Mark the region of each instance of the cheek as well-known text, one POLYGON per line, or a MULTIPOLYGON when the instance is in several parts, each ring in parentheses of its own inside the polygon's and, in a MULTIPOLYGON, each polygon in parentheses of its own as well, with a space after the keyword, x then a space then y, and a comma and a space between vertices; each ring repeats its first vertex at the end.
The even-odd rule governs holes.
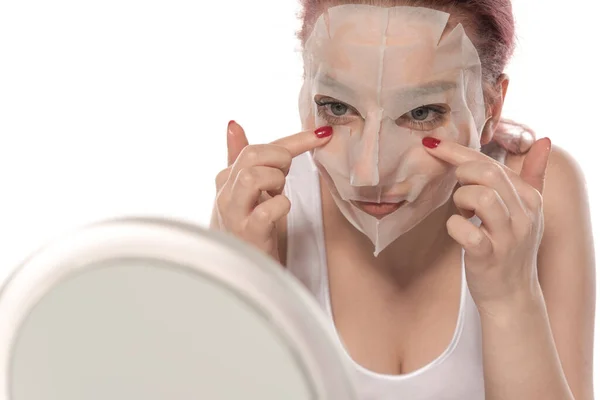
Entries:
POLYGON ((346 127, 350 130, 350 134, 354 136, 358 134, 358 135, 362 134, 363 131, 365 126, 365 122, 363 118, 361 117, 357 117, 352 121, 347 124, 343 125, 346 127))
POLYGON ((440 182, 449 179, 450 175, 454 174, 454 168, 448 164, 438 160, 421 151, 421 149, 416 149, 396 166, 396 171, 390 171, 390 173, 395 174, 398 182, 411 182, 411 185, 422 186, 426 183, 434 187, 440 182))
POLYGON ((359 138, 364 128, 364 120, 361 118, 356 118, 356 120, 346 124, 340 125, 335 125, 328 123, 324 118, 316 117, 317 127, 326 126, 328 125, 333 127, 333 133, 332 138, 328 144, 323 147, 328 153, 334 153, 340 155, 344 152, 347 152, 349 148, 352 148, 356 146, 355 139, 359 138))
POLYGON ((449 139, 463 146, 469 147, 474 138, 479 138, 479 134, 476 127, 473 125, 473 121, 470 115, 465 111, 452 115, 452 125, 450 126, 446 135, 449 139))
POLYGON ((423 175, 428 177, 432 180, 445 177, 449 174, 453 172, 453 167, 447 163, 438 160, 428 155, 424 155, 414 162, 412 166, 412 172, 416 175, 423 175))
MULTIPOLYGON (((349 168, 345 165, 348 158, 348 153, 352 146, 351 138, 356 132, 348 126, 344 125, 332 125, 333 129, 333 134, 331 140, 324 146, 313 150, 313 154, 317 152, 324 156, 330 157, 330 161, 335 160, 339 163, 342 163, 337 167, 344 169, 349 168)), ((327 122, 318 119, 319 126, 328 125, 327 122)))
POLYGON ((406 181, 409 187, 407 199, 411 202, 415 202, 424 204, 432 202, 436 203, 445 197, 455 184, 454 168, 448 164, 439 162, 435 159, 431 160, 424 160, 413 172, 415 173, 408 176, 406 181))

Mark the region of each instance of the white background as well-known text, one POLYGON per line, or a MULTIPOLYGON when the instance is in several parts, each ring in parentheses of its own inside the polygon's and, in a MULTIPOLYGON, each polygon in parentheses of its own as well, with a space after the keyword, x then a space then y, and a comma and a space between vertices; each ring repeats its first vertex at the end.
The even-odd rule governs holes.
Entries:
MULTIPOLYGON (((0 7, 0 280, 34 248, 54 236, 88 222, 118 215, 155 215, 176 217, 204 225, 208 224, 216 173, 226 165, 225 135, 227 122, 234 118, 246 128, 251 142, 265 142, 298 131, 297 95, 300 84, 301 68, 298 43, 294 35, 299 26, 296 17, 298 6, 295 0, 229 1, 152 0, 54 1, 1 1, 0 7)), ((512 80, 504 116, 526 123, 573 154, 586 174, 596 236, 600 225, 600 184, 593 174, 598 171, 599 99, 598 18, 600 7, 596 1, 515 0, 514 7, 518 25, 519 47, 509 70, 512 80)), ((600 358, 596 351, 596 378, 600 358)))

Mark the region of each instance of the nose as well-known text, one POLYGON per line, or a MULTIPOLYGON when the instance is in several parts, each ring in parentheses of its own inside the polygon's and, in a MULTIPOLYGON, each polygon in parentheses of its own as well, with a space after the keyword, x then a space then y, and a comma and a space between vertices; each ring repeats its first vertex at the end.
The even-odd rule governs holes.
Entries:
POLYGON ((368 112, 362 134, 357 135, 357 139, 352 148, 349 161, 351 166, 350 177, 350 184, 357 187, 364 186, 375 186, 379 184, 379 134, 381 127, 381 118, 383 110, 368 112))

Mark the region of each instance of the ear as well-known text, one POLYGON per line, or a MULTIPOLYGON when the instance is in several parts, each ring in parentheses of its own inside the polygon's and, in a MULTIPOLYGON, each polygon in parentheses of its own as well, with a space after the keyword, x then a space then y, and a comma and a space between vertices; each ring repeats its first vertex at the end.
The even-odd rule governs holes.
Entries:
POLYGON ((489 105, 488 109, 489 111, 488 118, 485 123, 481 138, 481 144, 484 145, 489 143, 492 139, 500 121, 505 98, 509 84, 509 77, 505 74, 501 74, 493 88, 493 89, 497 94, 489 105))

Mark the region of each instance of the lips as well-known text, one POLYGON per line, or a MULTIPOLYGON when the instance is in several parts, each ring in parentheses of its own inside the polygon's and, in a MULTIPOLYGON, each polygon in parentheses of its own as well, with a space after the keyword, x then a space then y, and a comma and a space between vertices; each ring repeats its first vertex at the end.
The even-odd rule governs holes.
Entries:
POLYGON ((405 204, 406 204, 406 201, 395 203, 380 203, 370 202, 356 201, 352 201, 353 204, 362 210, 371 215, 377 218, 381 218, 392 213, 397 210, 405 204))

